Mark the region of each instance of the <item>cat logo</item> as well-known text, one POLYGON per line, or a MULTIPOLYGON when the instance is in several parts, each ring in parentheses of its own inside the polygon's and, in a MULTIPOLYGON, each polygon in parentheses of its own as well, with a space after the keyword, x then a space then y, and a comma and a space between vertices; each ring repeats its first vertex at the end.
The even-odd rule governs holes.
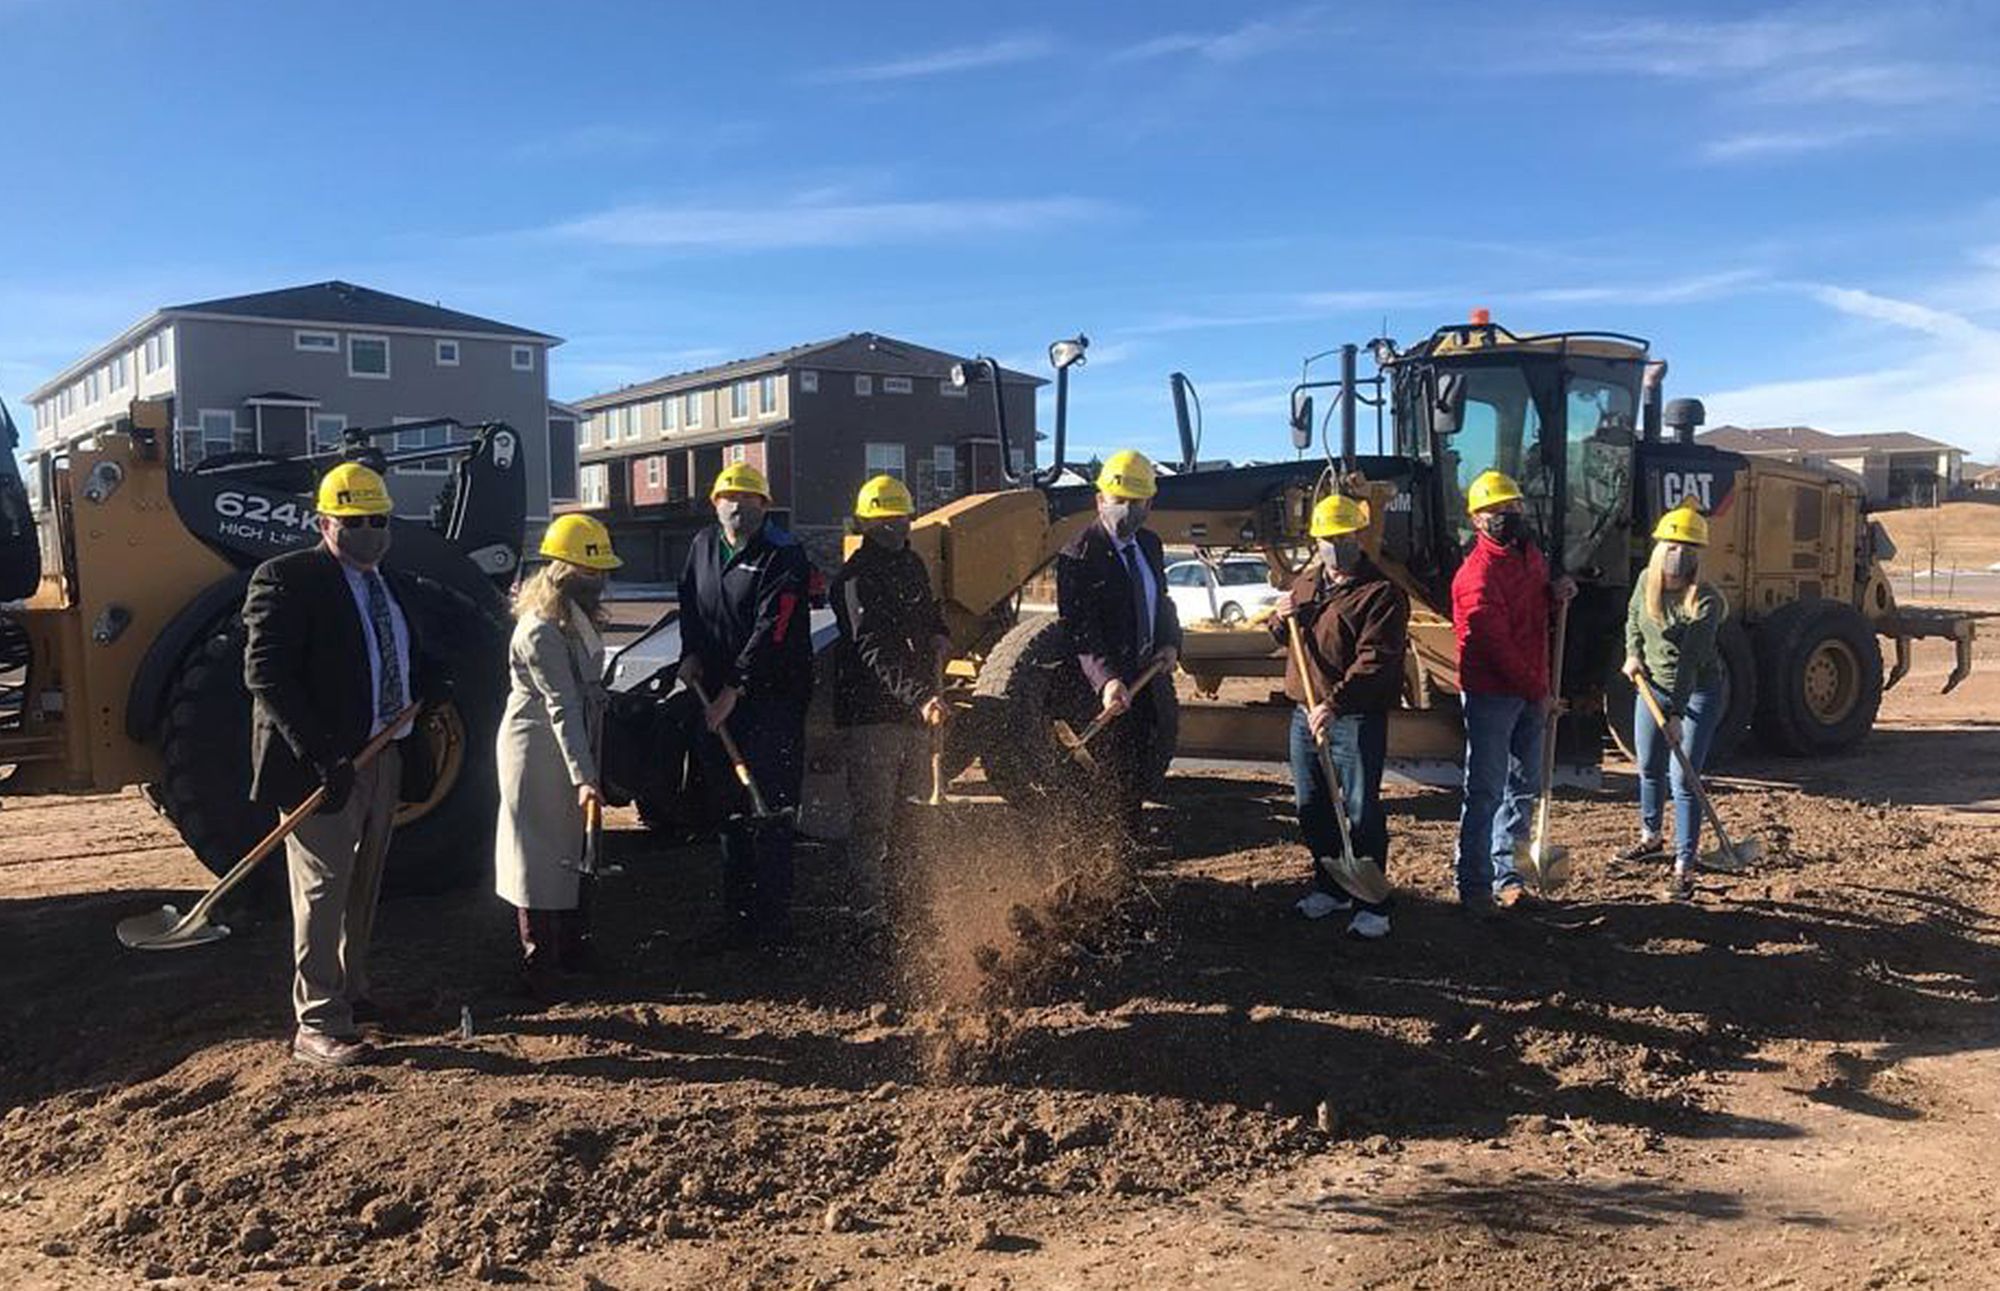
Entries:
POLYGON ((1664 471, 1661 476, 1662 484, 1663 510, 1670 510, 1691 497, 1704 512, 1712 512, 1714 505, 1715 478, 1713 472, 1684 472, 1664 471))

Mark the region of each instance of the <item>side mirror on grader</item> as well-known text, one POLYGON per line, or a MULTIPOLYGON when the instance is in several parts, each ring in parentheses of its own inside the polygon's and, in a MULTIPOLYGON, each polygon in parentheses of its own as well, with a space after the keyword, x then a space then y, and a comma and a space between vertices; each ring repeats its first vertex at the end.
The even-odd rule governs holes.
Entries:
POLYGON ((1303 452, 1312 447, 1314 428, 1314 402, 1311 395, 1302 390, 1295 390, 1292 395, 1290 421, 1292 442, 1295 448, 1303 452))

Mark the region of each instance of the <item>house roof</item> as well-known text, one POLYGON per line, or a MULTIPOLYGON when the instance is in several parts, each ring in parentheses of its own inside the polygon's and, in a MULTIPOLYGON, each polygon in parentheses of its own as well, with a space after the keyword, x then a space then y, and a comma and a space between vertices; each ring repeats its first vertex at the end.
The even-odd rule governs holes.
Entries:
POLYGON ((342 327, 489 335, 554 345, 562 344, 560 338, 333 279, 327 282, 160 308, 152 311, 113 338, 85 354, 28 394, 30 403, 43 400, 119 350, 130 346, 155 328, 178 317, 221 317, 342 327))
MULTIPOLYGON (((952 365, 964 361, 963 357, 870 332, 857 332, 830 339, 800 344, 755 356, 673 374, 575 400, 576 406, 590 412, 664 394, 705 387, 807 364, 832 371, 856 371, 889 375, 948 379, 952 365)), ((1046 379, 1002 367, 1002 381, 1012 384, 1045 385, 1046 379)))
POLYGON ((1883 452, 1962 452, 1951 445, 1907 432, 1836 434, 1804 426, 1754 428, 1723 425, 1699 433, 1696 438, 1702 444, 1730 451, 1754 453, 1793 452, 1837 456, 1883 452))
POLYGON ((555 343, 558 338, 500 322, 337 280, 167 307, 162 313, 206 314, 270 320, 300 320, 347 327, 379 327, 432 331, 479 333, 555 343))

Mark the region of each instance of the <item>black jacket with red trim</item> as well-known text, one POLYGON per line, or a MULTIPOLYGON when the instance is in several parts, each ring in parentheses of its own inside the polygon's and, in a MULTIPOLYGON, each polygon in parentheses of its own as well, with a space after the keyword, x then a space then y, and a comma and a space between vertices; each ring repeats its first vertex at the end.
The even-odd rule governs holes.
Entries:
POLYGON ((680 629, 683 655, 699 659, 703 684, 711 695, 725 684, 740 687, 746 700, 758 702, 795 702, 803 707, 812 690, 812 651, 808 594, 813 566, 794 536, 767 521, 755 536, 726 559, 719 525, 708 526, 695 535, 679 585, 680 629))

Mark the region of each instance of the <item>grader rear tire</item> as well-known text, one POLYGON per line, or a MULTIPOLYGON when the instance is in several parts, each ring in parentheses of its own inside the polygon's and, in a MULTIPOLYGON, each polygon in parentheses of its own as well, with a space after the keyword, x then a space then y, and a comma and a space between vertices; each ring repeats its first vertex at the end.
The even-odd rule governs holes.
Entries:
POLYGON ((1856 608, 1841 601, 1799 601, 1780 607, 1758 626, 1755 641, 1762 685, 1756 722, 1759 738, 1776 752, 1804 756, 1837 752, 1852 746, 1871 730, 1882 696, 1883 669, 1880 648, 1872 628, 1856 608))
MULTIPOLYGON (((981 737, 981 758, 987 778, 1010 804, 1027 809, 1059 796, 1070 797, 1091 793, 1095 776, 1071 758, 1052 732, 1054 720, 1065 720, 1079 733, 1099 709, 1097 700, 1076 661, 1070 635, 1052 615, 1025 618, 1002 638, 985 661, 975 687, 975 709, 981 737)), ((1178 703, 1165 679, 1149 691, 1165 688, 1156 736, 1146 755, 1143 782, 1148 797, 1157 797, 1172 758, 1178 720, 1178 703)))

